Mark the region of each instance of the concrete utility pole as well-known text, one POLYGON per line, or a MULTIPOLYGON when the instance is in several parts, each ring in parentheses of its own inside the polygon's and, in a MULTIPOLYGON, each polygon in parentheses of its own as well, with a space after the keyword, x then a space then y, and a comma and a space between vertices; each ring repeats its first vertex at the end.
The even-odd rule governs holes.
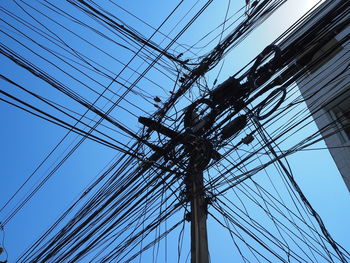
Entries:
POLYGON ((207 227, 206 223, 207 217, 207 203, 204 186, 203 175, 203 171, 210 160, 210 152, 211 148, 209 142, 192 134, 187 146, 190 157, 190 161, 188 167, 188 173, 185 179, 186 189, 190 201, 191 213, 190 211, 191 231, 191 263, 209 263, 209 253, 208 246, 207 227))
POLYGON ((207 217, 207 205, 204 194, 203 177, 203 172, 199 172, 191 175, 191 201, 190 200, 191 211, 191 263, 209 263, 208 239, 207 236, 207 227, 206 223, 207 217))
MULTIPOLYGON (((186 202, 190 202, 191 211, 188 215, 188 219, 191 223, 191 263, 209 263, 209 256, 207 230, 206 219, 207 221, 207 206, 208 204, 204 188, 203 173, 211 159, 215 159, 220 154, 213 150, 212 144, 207 140, 189 130, 183 133, 179 133, 170 129, 155 121, 141 116, 138 121, 152 130, 156 131, 171 138, 171 145, 182 144, 185 150, 189 155, 189 161, 184 182, 186 187, 186 202)), ((165 150, 157 149, 161 153, 165 153, 165 150)), ((158 148, 155 146, 150 146, 154 149, 158 148)))

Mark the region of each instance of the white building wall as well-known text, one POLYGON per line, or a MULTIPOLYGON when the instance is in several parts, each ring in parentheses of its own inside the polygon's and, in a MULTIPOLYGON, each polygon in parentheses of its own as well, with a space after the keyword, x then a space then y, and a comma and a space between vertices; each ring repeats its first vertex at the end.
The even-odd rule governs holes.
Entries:
MULTIPOLYGON (((340 101, 347 100, 350 102, 350 53, 350 45, 348 39, 332 58, 315 71, 307 73, 297 84, 319 129, 321 130, 328 125, 333 122, 331 111, 340 101)), ((344 132, 339 132, 339 128, 343 127, 339 122, 329 129, 322 132, 324 138, 327 146, 345 182, 350 192, 350 140, 344 132), (331 133, 336 133, 331 136, 327 136, 331 133)), ((339 41, 349 38, 350 32, 349 25, 345 30, 339 33, 335 38, 339 41)), ((310 25, 320 19, 326 10, 320 13, 314 19, 309 22, 310 25)), ((304 28, 297 33, 297 35, 309 27, 304 25, 304 28)))

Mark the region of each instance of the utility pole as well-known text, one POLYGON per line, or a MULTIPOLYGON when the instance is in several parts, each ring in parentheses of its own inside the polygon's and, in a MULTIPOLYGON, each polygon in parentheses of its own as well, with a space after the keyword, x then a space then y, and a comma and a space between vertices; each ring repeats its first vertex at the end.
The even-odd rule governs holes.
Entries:
POLYGON ((192 192, 191 205, 191 263, 209 263, 208 239, 207 236, 207 226, 206 222, 207 218, 207 205, 204 197, 203 184, 203 174, 204 173, 200 172, 192 175, 192 183, 191 187, 192 192))
POLYGON ((206 223, 207 219, 207 207, 208 203, 205 192, 203 176, 203 172, 212 158, 213 160, 220 154, 213 150, 212 144, 207 140, 193 133, 188 129, 183 133, 179 133, 170 129, 155 121, 148 118, 140 117, 139 122, 152 130, 156 131, 170 137, 173 145, 182 144, 186 152, 189 156, 189 161, 184 181, 186 189, 185 190, 185 200, 190 203, 190 212, 187 216, 187 220, 191 222, 191 263, 209 263, 209 253, 208 246, 207 227, 206 223))
POLYGON ((203 175, 203 171, 207 164, 208 149, 202 139, 192 141, 191 146, 195 146, 191 150, 190 155, 191 153, 190 161, 188 169, 188 173, 185 180, 186 188, 190 201, 191 210, 189 215, 191 224, 191 263, 209 263, 208 237, 207 236, 207 202, 205 194, 203 175))

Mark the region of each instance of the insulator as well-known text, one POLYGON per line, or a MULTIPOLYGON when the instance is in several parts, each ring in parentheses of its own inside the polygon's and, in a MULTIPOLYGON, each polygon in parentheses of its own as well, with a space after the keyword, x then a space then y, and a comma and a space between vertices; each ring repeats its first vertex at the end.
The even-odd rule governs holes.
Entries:
POLYGON ((159 102, 157 103, 161 102, 161 99, 157 96, 153 98, 155 102, 159 102))
POLYGON ((243 143, 247 145, 251 143, 252 141, 253 143, 254 137, 250 134, 249 134, 241 140, 242 142, 243 143))
POLYGON ((226 139, 237 134, 239 132, 244 129, 247 124, 247 119, 246 115, 242 115, 234 119, 225 126, 223 128, 221 132, 221 137, 222 139, 226 139))

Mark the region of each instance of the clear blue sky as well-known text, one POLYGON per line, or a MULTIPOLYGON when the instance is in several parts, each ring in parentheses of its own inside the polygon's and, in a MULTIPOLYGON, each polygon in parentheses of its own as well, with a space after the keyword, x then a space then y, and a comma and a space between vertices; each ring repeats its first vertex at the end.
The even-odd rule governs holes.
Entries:
MULTIPOLYGON (((12 1, 3 1, 0 6, 39 28, 50 35, 52 42, 36 34, 32 30, 2 11, 0 16, 1 44, 14 50, 84 98, 92 102, 98 96, 88 88, 100 92, 110 83, 109 79, 88 70, 87 76, 81 72, 75 71, 61 60, 72 49, 77 50, 88 57, 91 61, 100 63, 105 67, 104 71, 114 75, 123 67, 118 61, 125 63, 133 56, 131 52, 75 23, 71 23, 56 14, 48 12, 47 15, 61 22, 95 45, 94 47, 69 33, 57 24, 47 19, 20 1, 20 5, 28 12, 35 15, 30 17, 12 1), (63 41, 69 44, 64 52, 54 44, 63 41), (55 55, 43 50, 43 46, 59 52, 55 55), (33 50, 27 49, 13 39, 19 39, 33 50), (45 61, 32 51, 51 61, 45 61), (21 33, 29 35, 32 39, 25 38, 21 33), (69 77, 69 73, 73 74, 77 79, 69 77), (61 69, 67 69, 66 74, 61 69), (46 22, 40 25, 41 20, 46 22)), ((110 161, 117 156, 118 152, 87 139, 65 163, 6 225, 0 235, 0 244, 4 246, 8 254, 8 262, 14 262, 69 206, 99 174, 110 161), (4 243, 1 241, 4 234, 4 243)), ((0 120, 2 124, 0 131, 0 181, 0 207, 2 207, 68 131, 60 127, 38 118, 0 101, 0 120)), ((295 177, 308 198, 323 219, 329 231, 337 242, 350 250, 350 227, 349 194, 333 161, 327 150, 298 152, 288 158, 295 177)), ((308 0, 288 0, 286 4, 236 48, 228 54, 220 71, 221 63, 205 76, 211 89, 216 76, 219 83, 236 72, 250 61, 290 25, 311 8, 316 1, 308 0)), ((196 45, 190 50, 197 54, 186 52, 183 58, 195 58, 208 52, 218 42, 218 38, 206 46, 206 39, 196 44, 201 37, 224 21, 229 1, 214 1, 177 42, 186 45, 196 45)), ((80 114, 85 113, 85 108, 65 96, 8 59, 1 54, 0 73, 29 89, 80 114)), ((156 29, 176 5, 178 1, 115 1, 120 5, 156 29)), ((32 191, 80 137, 71 133, 64 142, 36 173, 20 192, 0 214, 0 221, 4 221, 26 194, 32 191)), ((209 217, 208 224, 209 243, 212 262, 228 262, 227 257, 232 262, 240 262, 240 257, 226 230, 209 217)), ((110 115, 135 132, 141 127, 137 122, 137 117, 153 113, 156 109, 153 105, 137 94, 130 93, 125 100, 110 115)), ((204 5, 205 1, 185 1, 171 18, 154 37, 153 41, 164 48, 169 41, 163 34, 168 34, 172 39, 190 18, 204 5)), ((134 91, 143 93, 143 89, 153 96, 158 96, 164 101, 170 94, 175 76, 168 77, 153 69, 146 75, 148 79, 141 80, 134 91), (166 91, 158 86, 165 87, 166 91)), ((155 30, 113 5, 109 5, 109 11, 147 37, 155 30)), ((46 108, 41 102, 32 98, 4 80, 0 80, 1 89, 66 120, 67 118, 46 108)), ((177 248, 179 232, 175 232, 168 237, 168 262, 176 262, 177 248)), ((297 134, 280 147, 286 149, 317 129, 311 124, 301 134, 297 134)), ((105 132, 113 138, 128 144, 129 138, 101 125, 100 130, 105 132)), ((85 21, 86 17, 67 3, 63 3, 62 8, 73 14, 77 20, 85 21)), ((276 169, 270 168, 255 175, 256 180, 264 184, 267 179, 266 173, 275 176, 276 169)), ((244 1, 231 1, 228 13, 228 18, 244 5, 244 1)), ((188 251, 189 227, 187 223, 185 234, 185 242, 181 262, 185 261, 188 251)), ((147 67, 139 58, 130 63, 130 67, 140 72, 147 67)), ((137 78, 131 70, 126 70, 119 80, 132 82, 137 78)), ((111 102, 104 99, 97 102, 98 108, 107 109, 111 102)), ((39 2, 33 0, 27 2, 40 10, 46 10, 39 2)), ((119 95, 124 91, 120 86, 114 83, 111 88, 119 95)), ((176 54, 182 47, 175 45, 168 52, 176 54)), ((112 102, 117 99, 110 91, 105 94, 112 102)), ((221 26, 207 39, 209 40, 221 32, 221 26)), ((141 262, 151 262, 150 254, 146 254, 141 262)), ((111 31, 105 30, 106 34, 121 42, 111 31)), ((97 119, 96 114, 88 113, 88 118, 97 119)), ((324 143, 320 142, 313 147, 324 147, 324 143)), ((261 215, 251 211, 259 219, 261 215)), ((112 127, 104 120, 102 124, 112 127)), ((6 258, 3 252, 0 259, 6 258)), ((229 193, 229 198, 236 193, 229 193)), ((225 30, 223 37, 229 32, 225 30)), ((79 69, 84 67, 76 64, 79 69)))

